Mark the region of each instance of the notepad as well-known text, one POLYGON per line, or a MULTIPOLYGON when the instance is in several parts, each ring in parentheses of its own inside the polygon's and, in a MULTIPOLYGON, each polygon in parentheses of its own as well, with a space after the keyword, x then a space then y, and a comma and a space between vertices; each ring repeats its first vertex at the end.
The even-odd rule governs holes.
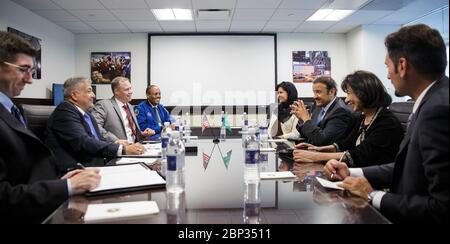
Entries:
POLYGON ((129 157, 138 158, 147 158, 151 157, 153 158, 157 157, 161 157, 162 153, 162 147, 161 143, 155 143, 153 144, 143 144, 144 147, 146 151, 142 154, 138 155, 122 155, 122 157, 131 158, 129 157))
POLYGON ((264 180, 269 179, 294 179, 297 177, 290 171, 282 171, 280 172, 261 172, 260 174, 260 178, 264 180))
POLYGON ((92 204, 88 205, 86 213, 84 217, 84 223, 99 223, 113 221, 117 221, 135 219, 145 217, 159 212, 159 209, 155 201, 139 201, 137 202, 108 203, 106 204, 92 204))
POLYGON ((158 161, 158 159, 156 158, 138 158, 132 157, 128 158, 129 157, 125 158, 120 158, 117 162, 116 160, 116 165, 133 164, 142 162, 149 166, 153 165, 154 163, 158 161))
POLYGON ((341 190, 345 190, 341 187, 337 186, 337 184, 341 184, 342 182, 343 181, 336 182, 332 182, 322 178, 318 177, 316 177, 317 180, 323 187, 328 188, 341 190))
POLYGON ((125 165, 105 167, 99 167, 101 179, 99 186, 85 194, 88 195, 96 195, 104 193, 108 193, 123 192, 128 190, 132 190, 138 188, 140 189, 156 187, 160 186, 164 186, 166 182, 156 171, 153 171, 144 165, 140 164, 128 164, 130 165, 125 165))

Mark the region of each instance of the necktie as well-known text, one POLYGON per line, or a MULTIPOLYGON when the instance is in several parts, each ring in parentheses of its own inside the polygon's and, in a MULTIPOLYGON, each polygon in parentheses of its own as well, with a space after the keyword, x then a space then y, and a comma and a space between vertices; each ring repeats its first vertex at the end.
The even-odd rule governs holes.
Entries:
POLYGON ((91 119, 89 115, 86 113, 85 112, 84 116, 83 116, 87 124, 88 124, 91 131, 91 133, 97 141, 98 139, 99 141, 99 138, 93 124, 91 119))
POLYGON ((127 119, 133 134, 135 136, 135 140, 138 141, 138 138, 136 132, 136 128, 134 123, 130 112, 127 105, 125 105, 127 104, 123 105, 123 109, 125 110, 127 117, 127 119))
POLYGON ((11 112, 13 116, 14 115, 17 120, 22 124, 22 126, 26 128, 26 125, 25 120, 20 111, 14 104, 11 108, 11 112))
POLYGON ((161 121, 157 107, 153 107, 153 109, 157 118, 159 124, 161 125, 161 121))
POLYGON ((316 125, 319 125, 323 118, 325 114, 325 109, 322 109, 318 117, 317 118, 316 125))

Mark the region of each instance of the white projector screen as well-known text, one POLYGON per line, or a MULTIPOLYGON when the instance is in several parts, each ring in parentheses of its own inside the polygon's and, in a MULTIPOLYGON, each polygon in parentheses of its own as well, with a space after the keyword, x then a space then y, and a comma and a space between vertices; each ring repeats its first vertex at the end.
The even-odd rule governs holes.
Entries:
POLYGON ((161 103, 168 106, 195 106, 226 105, 266 105, 275 102, 276 67, 275 62, 275 35, 161 35, 149 36, 150 67, 149 72, 151 85, 158 85, 161 89, 162 96, 161 103))

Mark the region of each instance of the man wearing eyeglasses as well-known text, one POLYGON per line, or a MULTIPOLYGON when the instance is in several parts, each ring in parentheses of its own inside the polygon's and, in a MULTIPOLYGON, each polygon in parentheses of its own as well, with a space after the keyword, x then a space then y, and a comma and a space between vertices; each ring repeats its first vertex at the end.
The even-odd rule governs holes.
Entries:
POLYGON ((27 42, 18 36, 10 33, 0 32, 0 154, 0 223, 39 223, 73 194, 80 194, 97 187, 100 181, 100 177, 96 169, 77 170, 69 172, 60 179, 57 178, 54 164, 56 160, 49 149, 30 131, 26 127, 25 120, 10 98, 18 96, 27 84, 32 84, 32 74, 34 70, 33 59, 36 55, 36 50, 27 42))

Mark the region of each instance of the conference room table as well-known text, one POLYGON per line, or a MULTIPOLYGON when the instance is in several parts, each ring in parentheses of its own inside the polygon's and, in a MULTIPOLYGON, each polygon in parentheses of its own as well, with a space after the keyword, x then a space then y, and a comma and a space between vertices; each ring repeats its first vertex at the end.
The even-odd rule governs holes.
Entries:
MULTIPOLYGON (((357 197, 346 191, 326 189, 316 180, 316 176, 323 176, 323 164, 307 163, 299 165, 295 170, 297 178, 288 180, 261 180, 260 187, 260 204, 246 204, 244 200, 244 152, 241 138, 223 140, 216 145, 212 139, 198 139, 197 144, 197 153, 188 153, 185 158, 185 169, 186 185, 184 193, 178 194, 166 194, 165 187, 161 188, 92 197, 80 196, 73 197, 64 203, 47 218, 43 223, 48 224, 83 224, 86 211, 90 204, 118 203, 136 201, 156 201, 160 213, 142 217, 118 221, 111 221, 105 223, 160 224, 308 224, 316 223, 337 224, 367 223, 374 224, 391 223, 373 207, 361 198, 357 197), (231 150, 231 156, 228 166, 224 163, 224 158, 231 150), (204 164, 203 153, 210 156, 209 164, 204 164)), ((293 163, 275 152, 267 152, 268 160, 259 166, 262 172, 282 171, 291 169, 293 163)), ((151 166, 156 170, 160 170, 160 161, 151 166)))

